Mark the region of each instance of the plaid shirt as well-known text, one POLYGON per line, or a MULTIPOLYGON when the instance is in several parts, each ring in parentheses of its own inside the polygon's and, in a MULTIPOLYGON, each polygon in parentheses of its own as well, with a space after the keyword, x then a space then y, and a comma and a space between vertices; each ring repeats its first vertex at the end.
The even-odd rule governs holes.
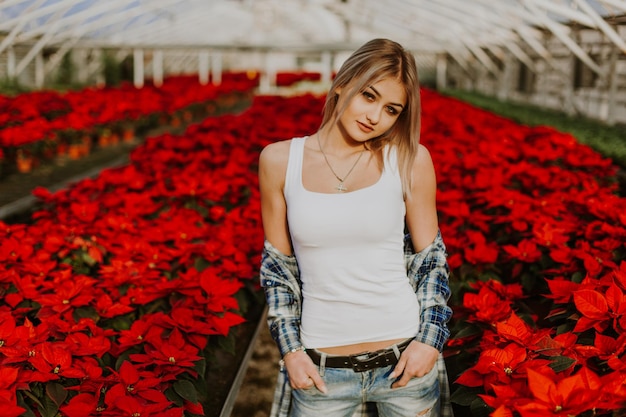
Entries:
MULTIPOLYGON (((415 340, 433 346, 441 352, 450 334, 446 324, 452 316, 452 310, 446 305, 451 293, 448 284, 449 270, 445 245, 439 231, 432 244, 418 253, 414 252, 410 237, 405 237, 405 261, 408 276, 421 306, 420 325, 415 340)), ((264 289, 268 306, 267 320, 271 334, 277 345, 282 356, 295 349, 302 347, 300 340, 300 323, 302 299, 298 265, 295 256, 284 255, 274 248, 269 242, 265 240, 260 273, 261 285, 264 289)), ((275 393, 271 417, 288 417, 291 401, 291 390, 286 371, 281 366, 275 393)), ((440 417, 453 417, 450 401, 449 384, 444 360, 441 353, 436 365, 439 371, 440 397, 440 417)), ((376 408, 367 403, 352 416, 355 417, 376 416, 376 408)))

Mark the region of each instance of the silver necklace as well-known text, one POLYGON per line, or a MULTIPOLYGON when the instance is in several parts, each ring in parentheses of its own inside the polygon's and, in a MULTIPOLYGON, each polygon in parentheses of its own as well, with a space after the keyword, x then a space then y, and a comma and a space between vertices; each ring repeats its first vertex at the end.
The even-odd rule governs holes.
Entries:
POLYGON ((327 165, 333 174, 340 183, 334 188, 339 192, 343 192, 348 191, 344 184, 345 181, 354 169, 358 163, 362 156, 365 151, 365 148, 360 152, 358 157, 355 162, 350 169, 343 178, 337 175, 337 174, 331 165, 321 145, 320 136, 319 138, 319 131, 316 136, 318 145, 321 152, 327 165))

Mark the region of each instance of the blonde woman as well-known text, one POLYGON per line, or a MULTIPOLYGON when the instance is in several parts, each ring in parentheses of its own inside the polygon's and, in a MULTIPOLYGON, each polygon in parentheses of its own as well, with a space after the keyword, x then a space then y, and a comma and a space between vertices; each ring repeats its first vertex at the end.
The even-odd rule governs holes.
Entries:
POLYGON ((418 76, 414 57, 399 44, 387 39, 375 39, 362 46, 347 59, 337 74, 326 99, 323 120, 318 131, 307 136, 269 144, 260 155, 259 174, 265 242, 260 281, 266 293, 270 331, 282 355, 281 370, 272 415, 310 417, 316 416, 333 417, 368 414, 366 404, 373 405, 379 416, 390 417, 451 415, 447 377, 441 352, 449 334, 446 324, 450 317, 448 275, 445 247, 438 229, 435 170, 428 150, 420 142, 420 100, 418 76))

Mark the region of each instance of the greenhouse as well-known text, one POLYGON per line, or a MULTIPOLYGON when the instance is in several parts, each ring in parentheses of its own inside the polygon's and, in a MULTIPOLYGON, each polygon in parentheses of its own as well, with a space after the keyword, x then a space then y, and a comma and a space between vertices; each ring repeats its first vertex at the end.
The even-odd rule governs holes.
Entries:
POLYGON ((309 406, 319 415, 334 416, 322 409, 335 401, 330 370, 373 379, 342 415, 369 416, 403 415, 405 404, 389 396, 431 376, 429 399, 406 395, 421 408, 406 414, 456 417, 621 416, 626 414, 626 0, 0 0, 0 415, 4 417, 270 417, 296 415, 309 406), (376 372, 393 379, 383 391, 373 389, 376 372), (393 52, 403 65, 384 66, 393 52), (311 400, 309 388, 325 398, 311 400))

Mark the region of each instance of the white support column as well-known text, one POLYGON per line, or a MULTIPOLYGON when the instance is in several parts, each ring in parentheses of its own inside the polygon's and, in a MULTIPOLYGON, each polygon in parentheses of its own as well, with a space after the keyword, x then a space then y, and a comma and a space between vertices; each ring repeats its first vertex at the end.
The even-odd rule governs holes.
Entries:
POLYGON ((447 55, 442 53, 437 55, 436 64, 436 82, 437 90, 441 91, 447 88, 447 55))
POLYGON ((609 66, 609 70, 607 80, 609 84, 608 87, 608 96, 606 108, 606 116, 605 120, 607 124, 613 126, 616 122, 616 117, 618 82, 619 75, 617 71, 617 66, 620 53, 617 46, 614 46, 611 51, 609 66))
POLYGON ((136 88, 140 88, 144 86, 144 53, 143 49, 138 48, 133 50, 134 65, 134 84, 136 88))
POLYGON ((92 62, 94 70, 94 77, 95 85, 99 87, 105 86, 106 82, 103 70, 104 64, 104 49, 98 49, 93 51, 97 58, 92 62))
POLYGON ((88 54, 86 50, 82 49, 77 50, 75 49, 71 56, 72 60, 75 64, 74 64, 78 69, 77 74, 77 78, 79 82, 83 83, 87 83, 89 76, 88 58, 88 54))
POLYGON ((511 88, 513 72, 513 64, 516 62, 513 58, 512 53, 507 53, 504 59, 504 68, 502 72, 501 77, 499 81, 497 96, 499 100, 504 101, 508 100, 511 88))
POLYGON ((16 70, 16 57, 15 52, 12 46, 9 46, 6 51, 7 51, 7 74, 9 79, 11 79, 15 78, 17 73, 16 70))
POLYGON ((220 85, 222 83, 223 61, 223 55, 221 51, 213 51, 211 58, 211 74, 212 84, 216 85, 220 85))
POLYGON ((263 52, 262 58, 263 64, 264 69, 261 75, 259 89, 260 93, 263 94, 269 93, 271 89, 271 77, 275 76, 270 66, 268 56, 268 52, 263 52))
POLYGON ((41 50, 35 57, 35 86, 39 89, 43 88, 45 79, 44 62, 43 53, 42 55, 41 50))
POLYGON ((332 75, 332 64, 333 59, 332 55, 330 51, 323 51, 321 58, 321 82, 328 85, 331 81, 332 75))
POLYGON ((201 85, 207 85, 209 81, 209 52, 205 50, 198 51, 198 75, 199 81, 201 85))
POLYGON ((162 50, 155 50, 153 53, 153 63, 152 61, 153 69, 153 82, 155 86, 160 87, 163 85, 164 73, 164 55, 162 50))

